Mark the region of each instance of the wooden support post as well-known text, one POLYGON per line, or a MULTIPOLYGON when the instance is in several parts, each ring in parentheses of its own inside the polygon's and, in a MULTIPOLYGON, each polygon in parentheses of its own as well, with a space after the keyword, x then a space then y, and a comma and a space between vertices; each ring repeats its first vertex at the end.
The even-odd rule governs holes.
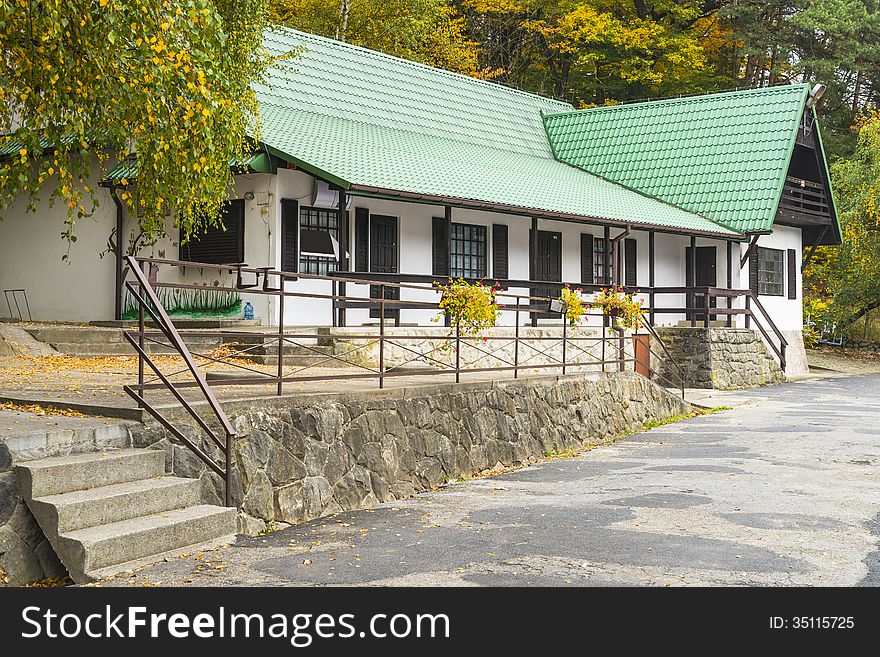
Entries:
MULTIPOLYGON (((689 274, 687 278, 686 286, 690 288, 695 288, 696 272, 696 237, 692 235, 690 238, 690 257, 691 265, 689 269, 689 274)), ((691 295, 686 295, 686 307, 696 307, 696 296, 693 292, 691 295), (687 297, 693 297, 692 299, 687 297)), ((690 323, 691 327, 696 327, 696 313, 694 309, 690 311, 690 323)))
MULTIPOLYGON (((538 221, 537 217, 532 217, 529 246, 529 280, 534 281, 537 274, 537 250, 538 228, 538 221)), ((538 323, 538 313, 532 311, 531 316, 531 323, 533 327, 537 327, 538 323)), ((530 288, 529 297, 536 296, 534 288, 530 288)), ((533 299, 530 299, 529 304, 531 307, 535 303, 533 299)))
POLYGON ((653 326, 655 322, 655 314, 654 310, 655 304, 655 295, 654 291, 655 283, 655 231, 649 231, 649 285, 650 289, 649 298, 650 311, 649 318, 651 325, 653 326))
MULTIPOLYGON (((349 246, 347 212, 347 195, 344 189, 340 188, 339 192, 337 212, 337 220, 339 239, 339 251, 338 270, 344 272, 349 271, 349 261, 348 254, 349 246)), ((342 327, 346 327, 346 309, 344 305, 346 293, 346 282, 339 282, 338 288, 340 297, 342 297, 342 305, 338 309, 338 325, 342 327)))
MULTIPOLYGON (((733 287, 732 276, 733 267, 732 266, 732 259, 733 253, 732 242, 728 240, 726 243, 726 272, 727 276, 726 281, 726 285, 729 291, 733 287)), ((728 310, 733 309, 734 297, 728 295, 726 306, 728 310)), ((726 326, 731 327, 732 323, 733 315, 728 313, 726 321, 726 326)))
POLYGON ((829 229, 829 226, 825 226, 823 230, 812 245, 811 245, 810 249, 804 258, 802 262, 801 269, 801 273, 811 261, 814 255, 816 250, 825 236, 829 229))
POLYGON ((516 299, 515 324, 515 332, 514 355, 514 378, 518 378, 519 355, 520 331, 520 298, 518 295, 516 299))
POLYGON ((380 310, 379 333, 379 385, 380 389, 384 388, 384 358, 385 336, 385 284, 379 285, 380 293, 380 310))

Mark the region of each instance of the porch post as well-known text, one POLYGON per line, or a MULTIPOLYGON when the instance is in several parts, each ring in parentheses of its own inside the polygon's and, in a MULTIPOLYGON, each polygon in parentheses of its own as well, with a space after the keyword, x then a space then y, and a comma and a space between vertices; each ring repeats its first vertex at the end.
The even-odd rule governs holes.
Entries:
POLYGON ((444 207, 444 216, 446 223, 446 227, 447 245, 446 249, 447 261, 447 275, 451 276, 452 263, 451 260, 451 244, 452 240, 451 235, 451 228, 453 211, 452 207, 448 205, 444 207))
MULTIPOLYGON (((726 263, 727 285, 728 290, 732 289, 732 242, 729 240, 726 241, 726 263)), ((733 308, 734 297, 728 296, 726 305, 729 310, 733 308)), ((728 314, 726 322, 726 327, 732 327, 732 315, 728 314)))
POLYGON ((655 231, 649 231, 649 285, 650 289, 649 298, 650 312, 649 316, 651 325, 653 326, 655 321, 655 313, 654 309, 655 305, 655 295, 654 291, 655 283, 655 231))
MULTIPOLYGON (((530 281, 534 281, 537 274, 537 243, 538 221, 537 217, 532 217, 531 224, 531 229, 529 239, 529 277, 530 281)), ((538 323, 538 316, 536 312, 531 312, 531 323, 533 327, 537 327, 538 323)), ((533 296, 534 288, 529 288, 529 297, 533 296)), ((530 299, 529 303, 530 307, 535 305, 534 299, 530 299)))
MULTIPOLYGON (((686 283, 686 287, 695 288, 696 260, 696 238, 693 234, 690 238, 690 250, 691 266, 689 269, 686 283)), ((695 307, 696 303, 696 297, 694 292, 690 295, 686 295, 686 307, 690 307, 692 302, 695 307), (693 301, 691 301, 688 297, 693 296, 693 301)), ((695 311, 690 311, 691 328, 696 326, 696 315, 695 311)))
MULTIPOLYGON (((339 252, 338 271, 347 272, 349 268, 349 260, 347 254, 349 245, 348 232, 347 212, 346 208, 347 202, 347 195, 344 189, 340 187, 339 191, 337 213, 337 217, 339 240, 339 252)), ((342 305, 338 310, 338 319, 337 324, 342 327, 346 327, 346 309, 345 307, 346 285, 345 281, 340 281, 338 287, 338 293, 341 298, 342 305)))

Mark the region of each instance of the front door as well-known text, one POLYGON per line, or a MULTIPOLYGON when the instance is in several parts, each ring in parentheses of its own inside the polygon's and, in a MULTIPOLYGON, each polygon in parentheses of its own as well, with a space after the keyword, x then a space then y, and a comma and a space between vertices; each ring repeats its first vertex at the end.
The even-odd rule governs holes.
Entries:
MULTIPOLYGON (((717 286, 716 265, 717 259, 716 247, 711 246, 696 247, 696 260, 690 246, 686 248, 686 285, 697 287, 713 287, 717 286)), ((688 308, 702 307, 704 303, 704 296, 688 293, 686 304, 688 308)), ((691 310, 687 315, 688 320, 704 321, 706 314, 691 310)), ((711 307, 716 307, 716 300, 713 296, 710 300, 711 307)), ((716 319, 713 314, 710 319, 716 319)))
MULTIPOLYGON (((537 231, 535 246, 535 258, 531 268, 531 279, 535 281, 545 281, 560 282, 562 278, 561 256, 562 252, 562 234, 558 232, 542 231, 537 231)), ((558 288, 548 288, 536 287, 531 290, 531 296, 556 298, 560 293, 558 288)), ((548 312, 533 313, 533 319, 539 317, 552 317, 548 312)), ((532 239, 535 239, 535 235, 531 234, 532 239)), ((546 302, 534 302, 543 304, 546 302)))
MULTIPOLYGON (((378 215, 370 215, 370 273, 398 273, 398 217, 378 215)), ((393 287, 385 287, 385 299, 399 299, 399 288, 393 287)), ((400 309, 386 309, 385 316, 399 322, 400 309)), ((370 298, 379 298, 381 291, 380 286, 374 285, 370 289, 370 298)), ((377 304, 371 305, 370 318, 378 318, 381 312, 377 304)))

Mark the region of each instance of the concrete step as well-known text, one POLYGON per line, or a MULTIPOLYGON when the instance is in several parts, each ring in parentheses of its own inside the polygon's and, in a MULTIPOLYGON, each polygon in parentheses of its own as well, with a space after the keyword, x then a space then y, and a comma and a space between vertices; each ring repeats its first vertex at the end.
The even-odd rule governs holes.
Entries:
POLYGON ((160 450, 138 449, 124 449, 90 454, 80 454, 42 459, 16 464, 15 471, 22 495, 28 500, 75 491, 85 490, 160 476, 165 473, 165 452, 160 450))
MULTIPOLYGON (((82 357, 95 357, 119 355, 136 355, 135 349, 127 342, 89 343, 71 342, 73 343, 48 343, 61 354, 82 357)), ((183 336, 190 351, 203 353, 218 347, 223 343, 219 340, 188 340, 183 336)), ((144 350, 151 354, 172 355, 177 353, 176 349, 169 345, 146 341, 144 345, 144 350)))
POLYGON ((124 342, 122 331, 118 330, 72 326, 54 326, 48 327, 29 328, 28 332, 37 340, 47 343, 78 343, 93 344, 120 343, 124 342))
POLYGON ((57 416, 53 428, 34 428, 20 423, 11 427, 11 432, 2 437, 13 461, 18 463, 53 457, 84 453, 94 453, 101 450, 116 450, 132 446, 131 429, 137 426, 135 422, 105 418, 83 418, 57 416))
POLYGON ((121 483, 37 498, 30 501, 29 506, 41 526, 52 526, 56 535, 80 529, 122 521, 179 508, 201 504, 201 494, 199 480, 166 476, 121 483))
POLYGON ((125 570, 126 564, 171 551, 218 540, 232 540, 236 530, 236 509, 207 505, 195 505, 187 507, 74 531, 63 534, 58 539, 60 555, 75 581, 85 581, 110 574, 112 570, 125 570))
POLYGON ((155 562, 170 552, 230 541, 236 532, 236 509, 202 504, 200 481, 164 475, 165 451, 149 449, 123 449, 118 450, 41 459, 15 465, 19 489, 37 521, 59 558, 75 581, 83 582, 126 569, 129 565, 155 562))

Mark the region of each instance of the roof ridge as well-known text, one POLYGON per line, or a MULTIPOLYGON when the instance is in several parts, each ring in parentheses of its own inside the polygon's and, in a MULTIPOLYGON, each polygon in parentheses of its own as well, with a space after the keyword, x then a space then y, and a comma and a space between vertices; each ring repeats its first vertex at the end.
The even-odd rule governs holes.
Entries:
MULTIPOLYGON (((317 110, 297 107, 289 107, 269 101, 261 100, 260 106, 269 106, 281 111, 294 113, 299 112, 321 117, 347 122, 370 128, 400 132, 420 138, 426 134, 405 124, 385 125, 364 121, 359 115, 339 116, 332 116, 317 110)), ((493 150, 502 153, 508 153, 536 158, 560 161, 552 153, 552 148, 548 139, 547 148, 547 155, 543 156, 533 152, 514 148, 509 148, 501 146, 496 143, 489 143, 461 138, 445 133, 445 134, 429 135, 435 139, 447 141, 469 146, 476 146, 493 150)))
POLYGON ((572 106, 566 101, 524 91, 511 86, 500 83, 482 79, 389 54, 380 51, 316 34, 277 24, 272 24, 266 31, 270 33, 281 34, 288 33, 303 37, 320 41, 332 46, 345 48, 365 53, 373 57, 391 60, 453 78, 467 81, 472 84, 485 88, 499 89, 512 94, 554 103, 572 106))
POLYGON ((547 118, 589 113, 597 113, 605 111, 622 110, 632 108, 642 108, 646 106, 684 104, 714 100, 720 97, 764 94, 773 92, 788 91, 795 89, 802 89, 811 85, 807 82, 802 83, 782 84, 772 86, 731 90, 722 92, 690 95, 688 96, 639 101, 572 110, 568 111, 547 113, 543 116, 547 118))

